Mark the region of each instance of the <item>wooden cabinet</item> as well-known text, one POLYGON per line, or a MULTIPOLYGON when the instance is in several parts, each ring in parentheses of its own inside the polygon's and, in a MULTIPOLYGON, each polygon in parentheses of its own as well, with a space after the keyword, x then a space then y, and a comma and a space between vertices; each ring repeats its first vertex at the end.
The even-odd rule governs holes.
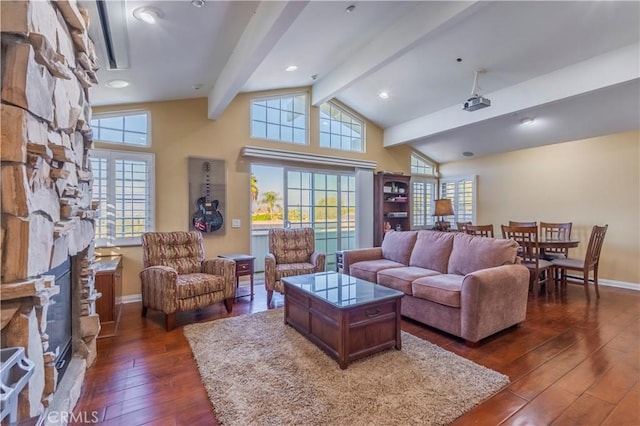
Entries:
POLYGON ((409 230, 411 227, 411 214, 410 210, 411 202, 411 193, 410 176, 378 173, 374 177, 374 246, 380 246, 383 240, 384 234, 387 229, 400 230, 409 230))
POLYGON ((96 313, 100 315, 101 331, 98 338, 116 336, 120 318, 120 314, 122 303, 122 256, 104 256, 95 258, 94 269, 96 273, 95 280, 95 289, 103 295, 96 302, 96 313))

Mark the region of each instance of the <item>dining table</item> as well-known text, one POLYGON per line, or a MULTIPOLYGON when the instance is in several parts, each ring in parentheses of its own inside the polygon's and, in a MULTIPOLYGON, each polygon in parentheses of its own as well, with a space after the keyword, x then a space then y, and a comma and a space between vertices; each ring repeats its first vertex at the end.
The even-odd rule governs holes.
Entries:
POLYGON ((544 235, 540 235, 538 241, 538 245, 540 250, 540 254, 541 258, 545 258, 546 254, 546 249, 561 249, 568 250, 569 248, 573 248, 578 247, 580 241, 572 238, 548 238, 544 235))
POLYGON ((549 248, 553 248, 566 249, 578 247, 580 241, 572 238, 561 239, 555 238, 547 238, 543 235, 540 235, 538 242, 539 248, 542 250, 549 248))

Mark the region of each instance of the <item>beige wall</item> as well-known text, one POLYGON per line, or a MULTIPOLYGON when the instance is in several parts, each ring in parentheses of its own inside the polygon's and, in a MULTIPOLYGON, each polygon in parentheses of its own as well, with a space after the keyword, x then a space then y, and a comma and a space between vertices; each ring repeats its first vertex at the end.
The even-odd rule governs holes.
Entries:
POLYGON ((640 132, 632 132, 529 149, 441 165, 440 171, 444 177, 474 174, 478 176, 477 199, 477 223, 482 224, 494 224, 495 231, 500 235, 500 226, 510 220, 559 222, 568 221, 573 222, 572 234, 581 241, 580 247, 571 251, 570 256, 583 257, 592 226, 609 224, 601 256, 600 278, 639 284, 640 277, 640 132))
MULTIPOLYGON (((152 147, 146 151, 155 153, 156 183, 156 231, 188 230, 190 203, 188 196, 187 157, 192 156, 226 159, 227 183, 226 236, 205 236, 205 250, 208 257, 223 253, 250 251, 250 201, 249 194, 250 162, 239 155, 241 148, 246 145, 378 161, 378 170, 387 170, 409 172, 410 149, 405 146, 390 150, 382 147, 382 130, 369 121, 366 126, 366 154, 352 153, 320 148, 318 140, 318 109, 312 107, 310 121, 310 146, 304 146, 254 139, 250 138, 249 114, 251 97, 279 93, 275 91, 256 94, 239 94, 218 120, 212 121, 207 118, 207 99, 197 99, 93 108, 95 113, 139 109, 146 109, 151 112, 152 128, 152 147), (241 220, 241 228, 230 228, 231 218, 241 220)), ((139 272, 142 268, 142 255, 140 246, 100 249, 100 253, 123 254, 124 295, 140 294, 139 272)), ((114 146, 96 143, 97 148, 114 148, 114 146)))

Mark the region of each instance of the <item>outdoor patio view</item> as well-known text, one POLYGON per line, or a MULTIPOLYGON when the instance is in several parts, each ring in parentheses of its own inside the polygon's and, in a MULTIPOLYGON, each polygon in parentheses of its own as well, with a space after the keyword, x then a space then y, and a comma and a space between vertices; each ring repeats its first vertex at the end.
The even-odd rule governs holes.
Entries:
POLYGON ((256 258, 255 271, 264 271, 264 256, 268 251, 268 228, 289 227, 296 228, 309 227, 314 228, 316 249, 327 254, 327 271, 335 268, 335 251, 355 248, 355 178, 353 174, 324 171, 315 171, 259 165, 253 165, 251 180, 252 217, 252 228, 251 251, 256 258))

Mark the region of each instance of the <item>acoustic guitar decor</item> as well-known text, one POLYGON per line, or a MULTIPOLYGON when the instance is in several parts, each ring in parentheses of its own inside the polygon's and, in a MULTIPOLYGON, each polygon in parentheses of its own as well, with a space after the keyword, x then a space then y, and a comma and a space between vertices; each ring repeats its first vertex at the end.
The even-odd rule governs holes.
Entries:
POLYGON ((223 216, 218 210, 219 200, 211 200, 210 189, 210 162, 204 162, 203 167, 205 174, 205 196, 197 199, 196 203, 198 210, 193 217, 193 226, 198 230, 202 232, 213 232, 221 228, 223 224, 223 216))

